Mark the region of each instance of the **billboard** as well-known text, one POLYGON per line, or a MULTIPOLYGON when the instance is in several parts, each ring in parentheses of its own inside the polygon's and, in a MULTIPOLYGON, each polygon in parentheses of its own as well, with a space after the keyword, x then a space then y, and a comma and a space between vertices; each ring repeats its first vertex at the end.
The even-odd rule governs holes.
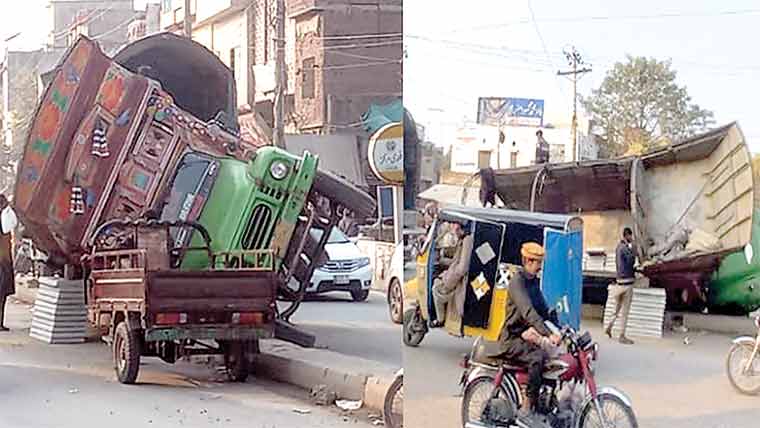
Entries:
POLYGON ((478 100, 478 108, 477 123, 482 124, 496 126, 502 125, 523 126, 534 126, 543 127, 544 100, 536 99, 493 97, 480 97, 478 100))

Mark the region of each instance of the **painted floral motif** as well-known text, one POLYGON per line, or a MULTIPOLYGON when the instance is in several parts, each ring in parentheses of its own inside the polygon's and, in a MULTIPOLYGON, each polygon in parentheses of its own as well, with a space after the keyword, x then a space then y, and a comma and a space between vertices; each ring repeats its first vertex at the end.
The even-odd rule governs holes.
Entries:
MULTIPOLYGON (((60 127, 68 110, 81 83, 84 70, 88 62, 94 46, 91 42, 81 40, 71 52, 58 72, 49 89, 35 120, 30 137, 30 143, 24 155, 22 162, 20 174, 15 193, 17 205, 20 209, 25 209, 33 196, 37 194, 35 187, 44 171, 45 165, 49 156, 53 153, 60 127)), ((68 206, 68 195, 62 199, 68 206)), ((44 196, 49 201, 50 194, 44 196)), ((64 214, 69 215, 66 208, 64 214)))
POLYGON ((98 103, 114 115, 117 115, 119 106, 124 98, 126 88, 125 75, 119 71, 118 72, 113 66, 108 72, 99 92, 98 99, 98 103))
POLYGON ((61 117, 60 111, 56 105, 48 102, 41 110, 37 119, 38 127, 38 132, 37 134, 40 139, 50 141, 55 135, 59 125, 61 117))

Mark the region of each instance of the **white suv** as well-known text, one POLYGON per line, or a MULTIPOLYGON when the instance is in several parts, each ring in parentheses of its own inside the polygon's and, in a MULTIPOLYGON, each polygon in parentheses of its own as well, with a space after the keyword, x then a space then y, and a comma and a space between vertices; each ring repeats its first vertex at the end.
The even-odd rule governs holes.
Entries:
MULTIPOLYGON (((339 229, 334 227, 325 246, 327 261, 315 269, 309 285, 307 286, 306 293, 317 294, 335 291, 346 291, 350 293, 354 301, 363 301, 368 298, 373 278, 373 270, 370 264, 370 259, 361 252, 355 243, 351 242, 339 229)), ((313 228, 310 232, 316 241, 320 239, 322 231, 313 228)))

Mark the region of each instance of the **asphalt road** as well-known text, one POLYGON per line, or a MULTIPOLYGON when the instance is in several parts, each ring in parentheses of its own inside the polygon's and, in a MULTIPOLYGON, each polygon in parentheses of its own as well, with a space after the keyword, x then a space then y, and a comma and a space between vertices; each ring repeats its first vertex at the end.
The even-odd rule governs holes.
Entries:
MULTIPOLYGON (((760 397, 745 397, 733 391, 724 372, 725 355, 731 344, 731 337, 704 333, 668 334, 664 340, 638 340, 634 346, 623 346, 602 336, 601 329, 594 325, 589 329, 600 344, 600 359, 597 363, 597 380, 600 385, 610 385, 621 389, 632 398, 640 428, 754 428, 760 419, 760 397), (688 346, 683 342, 687 335, 690 340, 688 346)), ((426 337, 418 348, 405 348, 405 423, 416 428, 461 428, 459 390, 457 385, 461 371, 457 364, 463 353, 468 353, 471 340, 452 337, 441 331, 434 331, 426 337)))
POLYGON ((317 346, 322 347, 344 354, 381 362, 393 367, 401 367, 402 361, 401 326, 390 322, 385 294, 373 291, 366 302, 353 302, 349 294, 336 292, 312 297, 302 304, 290 320, 295 324, 317 336, 317 346))
POLYGON ((111 364, 110 349, 102 343, 90 343, 75 345, 47 345, 29 338, 27 332, 21 329, 29 320, 28 306, 10 303, 12 333, 0 333, 0 428, 80 428, 84 426, 109 426, 118 428, 161 427, 208 427, 213 426, 254 428, 351 427, 372 427, 371 420, 366 413, 344 414, 336 407, 321 407, 310 404, 306 391, 251 376, 246 383, 229 383, 218 367, 182 362, 170 366, 154 358, 144 358, 137 385, 122 385, 116 381, 111 364))

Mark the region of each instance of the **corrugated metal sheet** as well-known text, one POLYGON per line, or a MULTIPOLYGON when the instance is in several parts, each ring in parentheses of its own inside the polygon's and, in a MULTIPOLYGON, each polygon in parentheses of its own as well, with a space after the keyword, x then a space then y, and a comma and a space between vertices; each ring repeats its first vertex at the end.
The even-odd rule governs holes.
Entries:
POLYGON ((80 343, 85 341, 87 323, 87 311, 84 301, 84 288, 83 281, 70 281, 51 278, 40 278, 40 285, 37 293, 30 332, 30 337, 49 343, 80 343))
MULTIPOLYGON (((664 289, 654 288, 634 288, 634 293, 630 311, 628 318, 626 336, 633 337, 662 338, 663 334, 663 326, 665 313, 666 297, 664 289)), ((615 298, 608 298, 605 308, 604 315, 604 325, 607 326, 612 317, 616 302, 615 298)), ((621 328, 622 318, 619 316, 613 328, 613 337, 618 337, 621 328)))

